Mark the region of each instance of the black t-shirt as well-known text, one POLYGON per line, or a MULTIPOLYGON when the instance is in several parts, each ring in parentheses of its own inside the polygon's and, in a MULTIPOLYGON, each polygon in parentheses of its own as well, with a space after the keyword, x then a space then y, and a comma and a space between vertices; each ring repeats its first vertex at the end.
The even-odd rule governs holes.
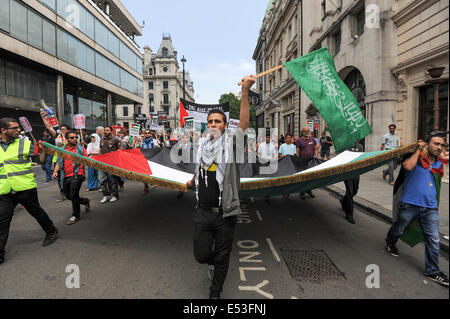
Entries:
POLYGON ((328 151, 330 149, 331 145, 327 143, 327 141, 330 142, 332 141, 331 137, 327 136, 325 137, 321 137, 320 139, 321 151, 328 151))
POLYGON ((207 171, 207 176, 205 176, 205 171, 203 171, 203 179, 200 173, 199 178, 199 188, 198 192, 199 200, 199 204, 208 207, 219 207, 219 198, 220 192, 219 185, 216 179, 216 171, 207 171), (208 187, 206 187, 205 181, 205 177, 207 177, 208 187))

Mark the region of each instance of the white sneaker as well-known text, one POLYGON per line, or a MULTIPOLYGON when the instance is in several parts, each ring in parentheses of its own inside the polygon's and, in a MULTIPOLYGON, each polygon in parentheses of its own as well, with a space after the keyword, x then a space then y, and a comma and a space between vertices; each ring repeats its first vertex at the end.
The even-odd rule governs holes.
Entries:
POLYGON ((109 196, 105 196, 101 201, 100 203, 103 204, 111 200, 111 197, 109 196))
POLYGON ((110 202, 114 202, 118 200, 118 197, 117 199, 114 195, 110 200, 110 202))

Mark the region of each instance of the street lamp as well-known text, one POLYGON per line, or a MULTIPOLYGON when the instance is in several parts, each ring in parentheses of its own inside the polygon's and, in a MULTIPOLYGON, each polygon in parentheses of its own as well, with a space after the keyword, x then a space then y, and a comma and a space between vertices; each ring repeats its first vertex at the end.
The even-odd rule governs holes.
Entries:
POLYGON ((425 82, 427 84, 433 84, 434 86, 434 125, 433 129, 437 132, 440 128, 440 123, 439 125, 440 120, 440 116, 439 111, 440 113, 439 104, 439 84, 444 81, 440 78, 444 71, 445 67, 431 67, 427 69, 428 74, 433 78, 425 82))
POLYGON ((187 62, 187 61, 184 56, 184 54, 181 60, 181 61, 183 64, 183 98, 185 101, 185 62, 187 62))

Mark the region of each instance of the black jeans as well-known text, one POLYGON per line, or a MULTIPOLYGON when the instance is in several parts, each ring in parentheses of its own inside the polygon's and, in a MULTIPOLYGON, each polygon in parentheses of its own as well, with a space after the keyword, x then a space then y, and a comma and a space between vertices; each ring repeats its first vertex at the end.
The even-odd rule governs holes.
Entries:
POLYGON ((354 204, 353 197, 357 194, 359 187, 359 181, 360 179, 358 175, 356 178, 344 181, 346 189, 346 191, 345 195, 340 201, 343 209, 344 209, 346 216, 351 216, 353 217, 354 208, 354 204))
POLYGON ((72 215, 80 219, 80 204, 87 205, 90 201, 86 198, 81 198, 79 194, 80 189, 82 184, 84 180, 84 176, 77 176, 76 178, 72 176, 72 177, 64 177, 63 187, 64 193, 66 198, 72 201, 72 208, 73 212, 72 215))
POLYGON ((23 205, 30 215, 33 216, 47 234, 51 233, 56 229, 52 221, 40 205, 38 199, 37 189, 35 188, 28 190, 19 192, 12 194, 0 195, 0 257, 4 256, 6 244, 8 239, 10 226, 12 220, 14 209, 18 203, 19 204, 23 205))
POLYGON ((119 199, 118 191, 119 177, 106 173, 103 172, 104 176, 104 178, 101 184, 101 188, 104 196, 114 196, 119 199))
POLYGON ((194 255, 197 261, 202 264, 209 264, 215 266, 213 279, 210 287, 210 291, 216 293, 221 293, 227 275, 232 248, 237 217, 235 216, 224 218, 221 213, 213 213, 201 207, 199 207, 194 218, 195 227, 194 244, 194 255))

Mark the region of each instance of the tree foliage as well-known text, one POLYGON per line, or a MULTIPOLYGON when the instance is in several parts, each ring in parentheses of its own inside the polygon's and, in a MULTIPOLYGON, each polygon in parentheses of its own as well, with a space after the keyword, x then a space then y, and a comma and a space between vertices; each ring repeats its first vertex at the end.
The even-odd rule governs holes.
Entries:
MULTIPOLYGON (((232 93, 231 92, 227 94, 222 94, 219 100, 219 103, 224 103, 228 101, 230 106, 230 118, 239 120, 240 119, 240 115, 241 99, 240 99, 232 93)), ((256 129, 256 118, 255 107, 256 106, 250 105, 250 120, 249 127, 256 129)))

